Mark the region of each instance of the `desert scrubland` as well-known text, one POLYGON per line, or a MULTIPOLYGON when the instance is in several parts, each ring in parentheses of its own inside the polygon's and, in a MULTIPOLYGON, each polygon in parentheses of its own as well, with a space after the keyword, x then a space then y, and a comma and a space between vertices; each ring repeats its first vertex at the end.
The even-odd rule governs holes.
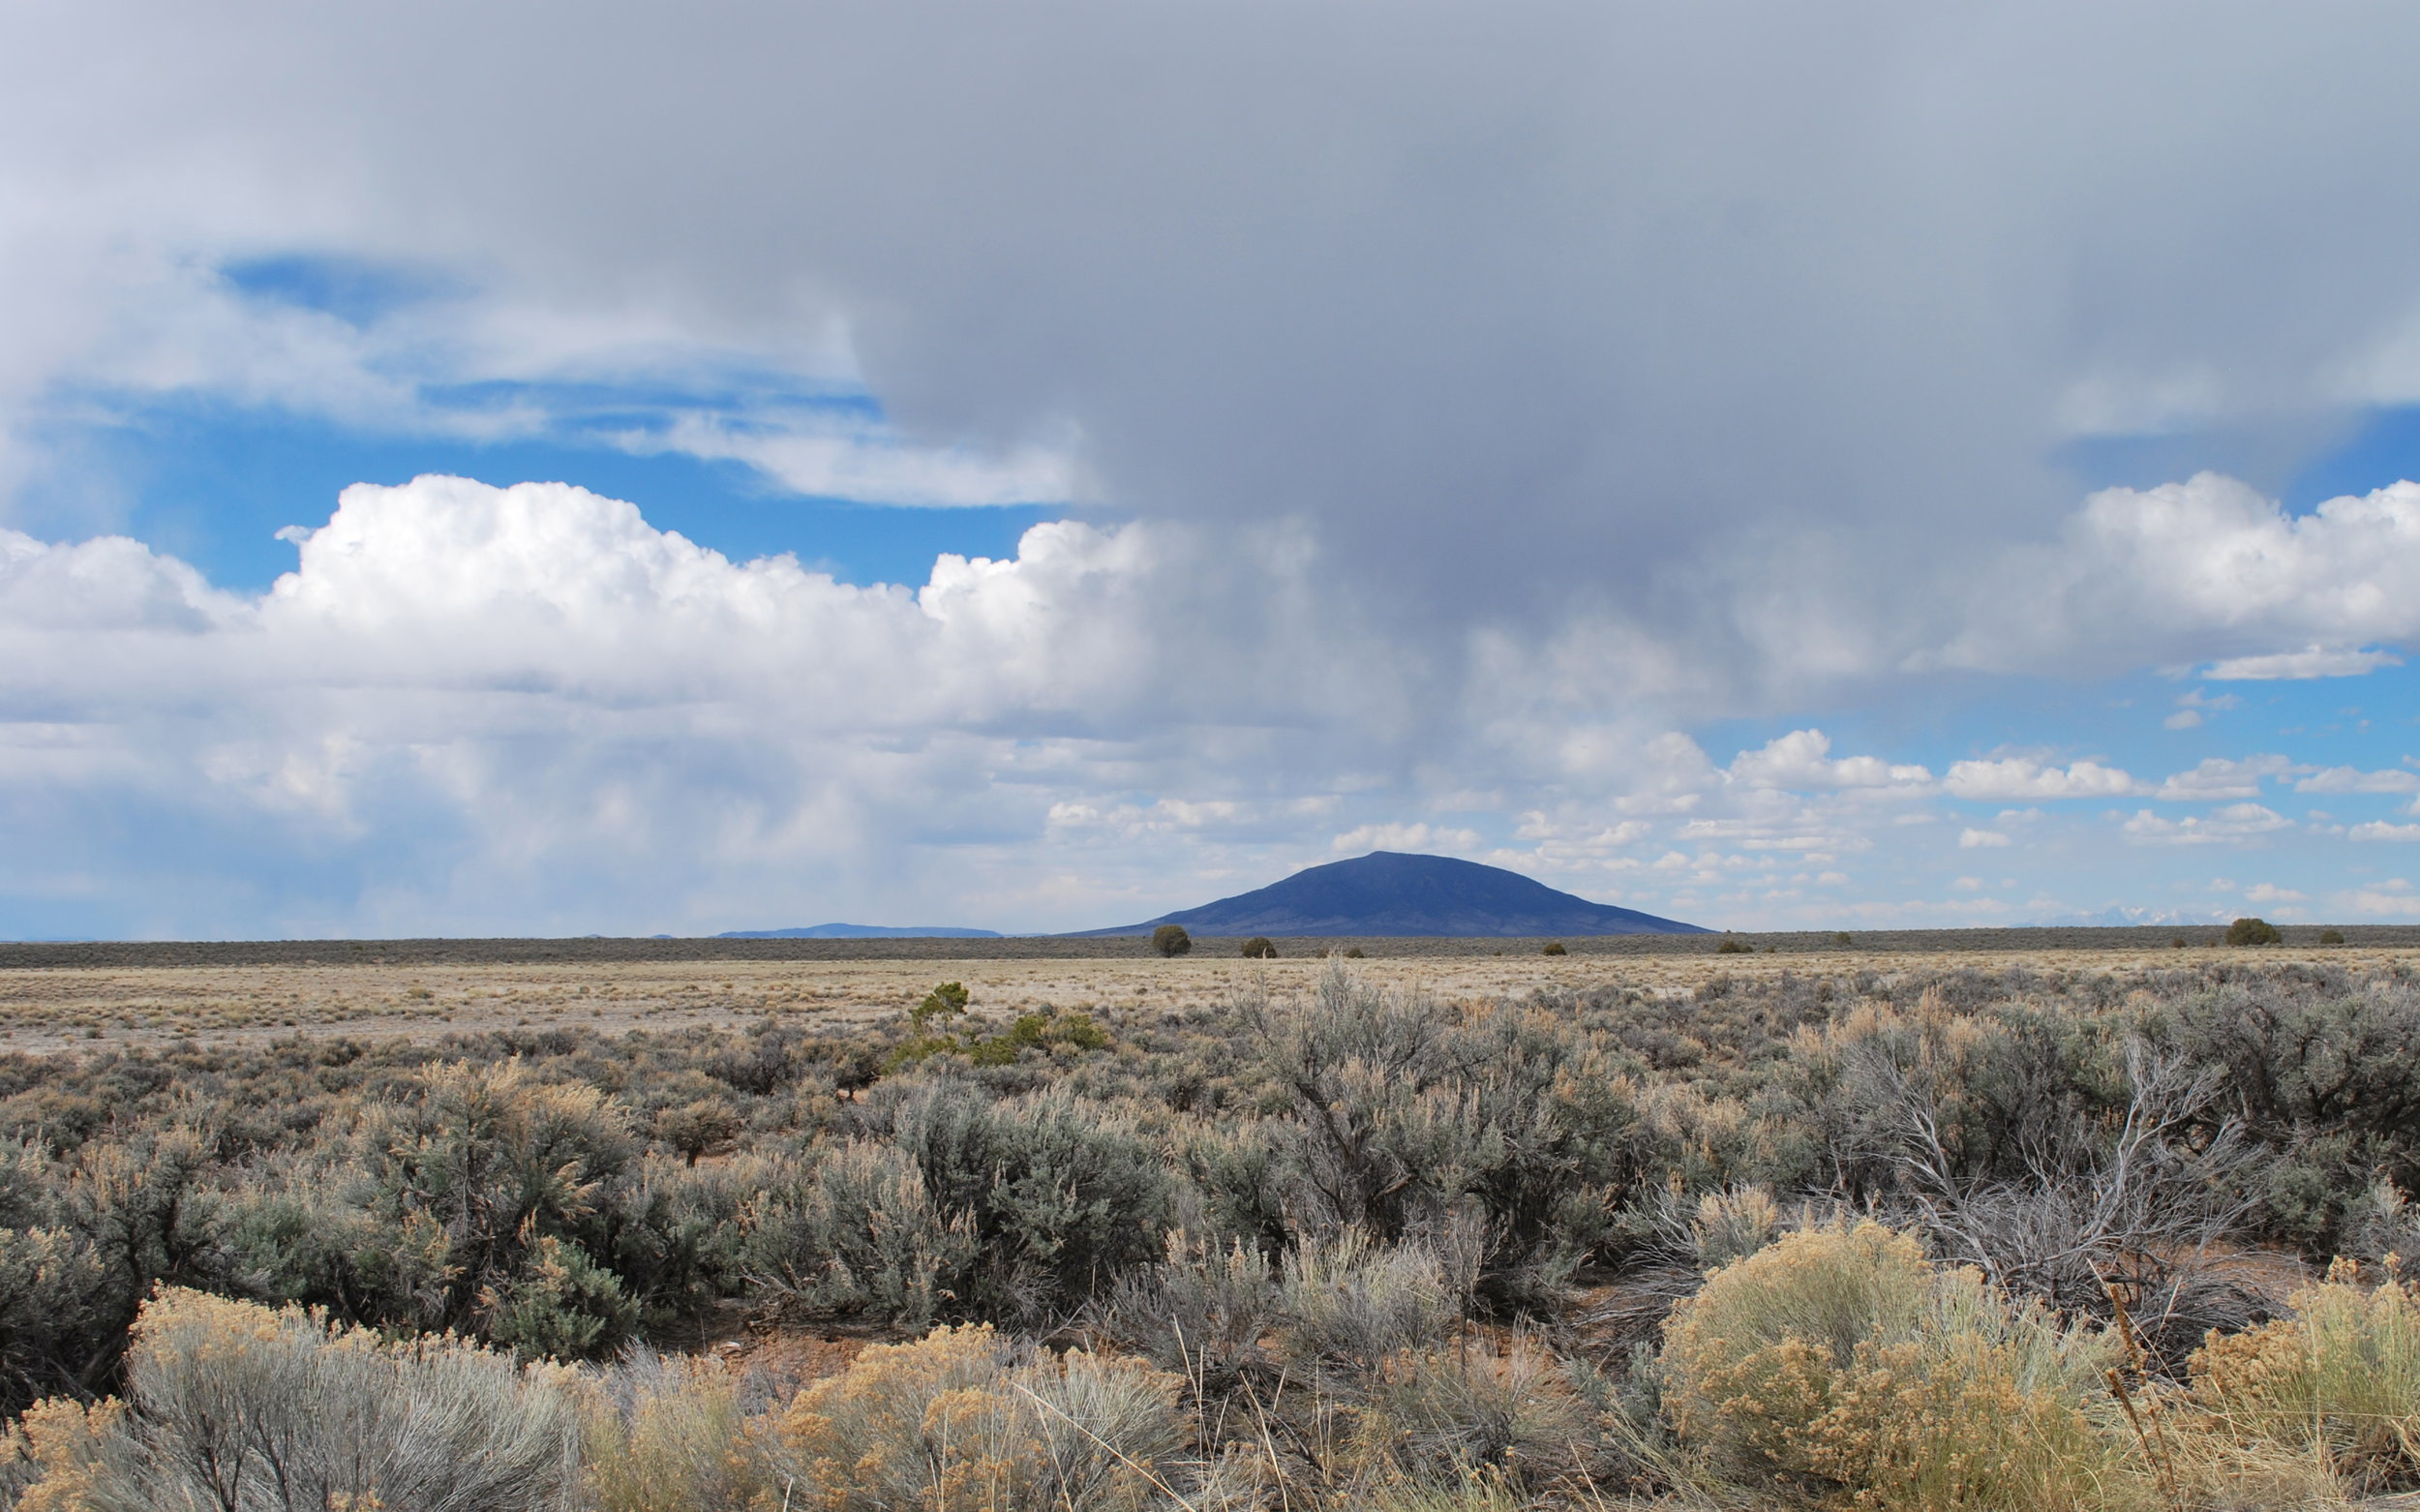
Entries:
POLYGON ((1131 942, 744 952, 711 941, 502 947, 26 948, 0 956, 0 1412, 17 1419, 0 1461, 0 1506, 792 1508, 885 1512, 1671 1506, 2189 1508, 2344 1505, 2420 1488, 2420 1304, 2401 1278, 2420 1235, 2420 949, 2384 930, 2337 946, 2214 947, 2206 931, 2051 936, 1801 936, 1637 944, 1473 942, 1247 962, 1217 942, 1164 961, 1131 942))

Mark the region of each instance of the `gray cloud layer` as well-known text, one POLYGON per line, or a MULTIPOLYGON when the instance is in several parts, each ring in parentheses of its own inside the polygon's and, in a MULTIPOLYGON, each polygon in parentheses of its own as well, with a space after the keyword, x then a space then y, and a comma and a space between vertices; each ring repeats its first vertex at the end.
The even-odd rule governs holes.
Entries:
POLYGON ((463 269, 554 309, 640 311, 689 337, 805 350, 839 319, 870 383, 914 431, 1005 447, 1074 427, 1103 495, 1129 508, 1204 520, 1308 517, 1344 590, 1450 642, 1478 622, 1544 628, 1586 607, 1647 622, 1750 687, 1770 681, 1756 601, 1785 580, 1824 604, 1840 636, 1903 641, 1930 605, 1891 591, 1981 543, 2051 538, 2078 491, 2044 459, 2074 433, 2215 423, 2307 445, 2353 402, 2420 389, 2395 350, 2420 310, 2415 154, 2400 102, 2420 16, 2402 7, 2046 6, 2005 15, 1912 6, 880 4, 801 6, 60 7, 15 22, 4 130, 44 152, 14 174, 35 210, 84 233, 148 219, 202 247, 317 245, 463 269))

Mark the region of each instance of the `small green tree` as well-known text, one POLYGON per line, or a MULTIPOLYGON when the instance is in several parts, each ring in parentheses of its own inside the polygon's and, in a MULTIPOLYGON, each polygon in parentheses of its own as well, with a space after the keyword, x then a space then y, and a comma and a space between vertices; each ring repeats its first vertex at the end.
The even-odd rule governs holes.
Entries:
POLYGON ((1173 957, 1186 954, 1191 951, 1193 942, 1188 931, 1181 925, 1170 923, 1159 925, 1154 931, 1150 941, 1154 950, 1162 957, 1173 957))
POLYGON ((2318 937, 2318 943, 2322 945, 2342 945, 2345 943, 2345 937, 2340 928, 2328 928, 2321 931, 2318 937))
POLYGON ((2226 933, 2226 943, 2231 946, 2276 945, 2282 942, 2282 935, 2276 927, 2260 918, 2237 918, 2229 926, 2226 933))
POLYGON ((1546 944, 1542 949, 1542 954, 1549 955, 1564 955, 1568 953, 1567 949, 1562 942, 1557 941, 1546 944))
POLYGON ((1752 953, 1754 947, 1730 934, 1726 934, 1715 949, 1715 953, 1752 953))
POLYGON ((1265 959, 1276 958, 1278 954, 1277 949, 1266 936, 1255 936, 1245 942, 1241 948, 1240 953, 1247 958, 1265 959))
POLYGON ((933 1028, 935 1020, 946 1020, 965 1012, 970 1000, 970 992, 957 982, 946 982, 937 985, 910 1013, 911 1020, 920 1031, 933 1028))

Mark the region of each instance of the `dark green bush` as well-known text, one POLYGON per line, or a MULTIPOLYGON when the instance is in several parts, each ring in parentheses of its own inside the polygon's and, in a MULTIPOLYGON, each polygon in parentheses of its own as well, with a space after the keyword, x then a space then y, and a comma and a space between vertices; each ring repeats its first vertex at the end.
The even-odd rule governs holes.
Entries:
POLYGON ((1115 1123, 1059 1092, 1001 1103, 964 1082, 945 1078, 904 1090, 875 1113, 876 1124, 918 1168, 933 1207, 949 1221, 967 1223, 981 1256, 955 1300, 959 1316, 1032 1321, 1072 1308, 1129 1267, 1154 1258, 1173 1219, 1172 1185, 1157 1151, 1115 1123))
POLYGON ((2340 929, 2331 927, 2322 930, 2318 936, 2318 943, 2322 945, 2342 945, 2345 943, 2345 937, 2340 929))
POLYGON ((1183 926, 1175 924, 1163 924, 1156 927, 1150 940, 1154 951, 1163 957, 1174 957, 1188 953, 1192 948, 1192 941, 1189 933, 1183 926))
POLYGON ((916 1158, 884 1140, 854 1140, 823 1152, 808 1174, 773 1185, 746 1218, 745 1265, 760 1296, 810 1317, 854 1317, 917 1329, 967 1310, 982 1251, 972 1212, 947 1213, 935 1202, 916 1158))
POLYGON ((1547 943, 1542 949, 1541 953, 1547 955, 1564 955, 1568 953, 1567 949, 1560 941, 1547 943))
POLYGON ((1029 1050, 1084 1052, 1105 1048, 1109 1039, 1089 1014, 1079 1012, 1063 1013, 1046 1004, 1042 1010, 1021 1014, 998 1034, 920 1032, 895 1048, 886 1062, 887 1069, 896 1072, 944 1054, 963 1055, 974 1066, 991 1068, 1016 1065, 1029 1050))
POLYGON ((490 1305, 485 1333, 493 1343, 528 1358, 576 1359, 612 1351, 637 1329, 640 1306, 625 1294, 618 1276, 594 1262, 579 1246, 549 1237, 540 1239, 520 1268, 498 1289, 490 1305))
POLYGON ((2183 1004, 2165 1026, 2179 1051, 2217 1075, 2227 1112, 2269 1152, 2258 1174, 2266 1223, 2278 1236, 2320 1250, 2335 1243, 2344 1208, 2362 1197, 2374 1173, 2407 1191, 2420 1190, 2420 991, 2400 977, 2350 980, 2332 970, 2310 969, 2236 978, 2183 1004))
POLYGON ((1275 958, 1279 953, 1273 943, 1266 936, 1255 936, 1243 943, 1240 953, 1245 958, 1275 958))
POLYGON ((2277 928, 2263 920, 2256 918, 2237 918, 2229 925, 2224 939, 2229 946, 2253 946, 2280 944, 2283 937, 2277 928))
POLYGON ((545 1238, 603 1249, 609 1236, 598 1200, 603 1184, 620 1174, 637 1154, 625 1110, 592 1086, 539 1082, 516 1060, 494 1067, 444 1066, 427 1074, 416 1101, 378 1110, 365 1129, 362 1149, 373 1174, 369 1207, 384 1223, 373 1251, 356 1258, 378 1298, 380 1315, 433 1329, 464 1329, 488 1311, 545 1238))
POLYGON ((1502 1011, 1464 1013, 1423 995, 1385 989, 1331 966, 1312 1002, 1292 1010, 1264 1010, 1260 1023, 1265 1063, 1291 1104, 1278 1146, 1290 1207, 1324 1228, 1353 1228, 1386 1240, 1443 1229, 1459 1211, 1474 1211, 1483 1226, 1482 1284, 1492 1299, 1520 1306, 1552 1292, 1591 1252, 1610 1211, 1633 1180, 1635 1110, 1582 1042, 1544 1015, 1502 1011))
POLYGON ((1749 953, 1753 953, 1753 946, 1729 934, 1725 934, 1715 949, 1715 953, 1721 954, 1749 953))

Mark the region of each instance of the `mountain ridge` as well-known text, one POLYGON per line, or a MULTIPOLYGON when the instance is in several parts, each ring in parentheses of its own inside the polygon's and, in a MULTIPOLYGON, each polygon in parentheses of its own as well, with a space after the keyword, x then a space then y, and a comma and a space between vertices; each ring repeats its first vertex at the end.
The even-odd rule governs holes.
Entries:
POLYGON ((1362 857, 1305 868, 1266 887, 1132 924, 1072 933, 1069 938, 1099 938, 1143 934, 1168 922, 1210 935, 1287 937, 1518 937, 1711 933, 1701 926, 1581 898, 1509 870, 1453 858, 1377 851, 1362 857))
POLYGON ((1004 938, 998 931, 961 926, 883 926, 835 922, 816 925, 765 930, 725 931, 713 937, 721 939, 817 939, 1004 938))

